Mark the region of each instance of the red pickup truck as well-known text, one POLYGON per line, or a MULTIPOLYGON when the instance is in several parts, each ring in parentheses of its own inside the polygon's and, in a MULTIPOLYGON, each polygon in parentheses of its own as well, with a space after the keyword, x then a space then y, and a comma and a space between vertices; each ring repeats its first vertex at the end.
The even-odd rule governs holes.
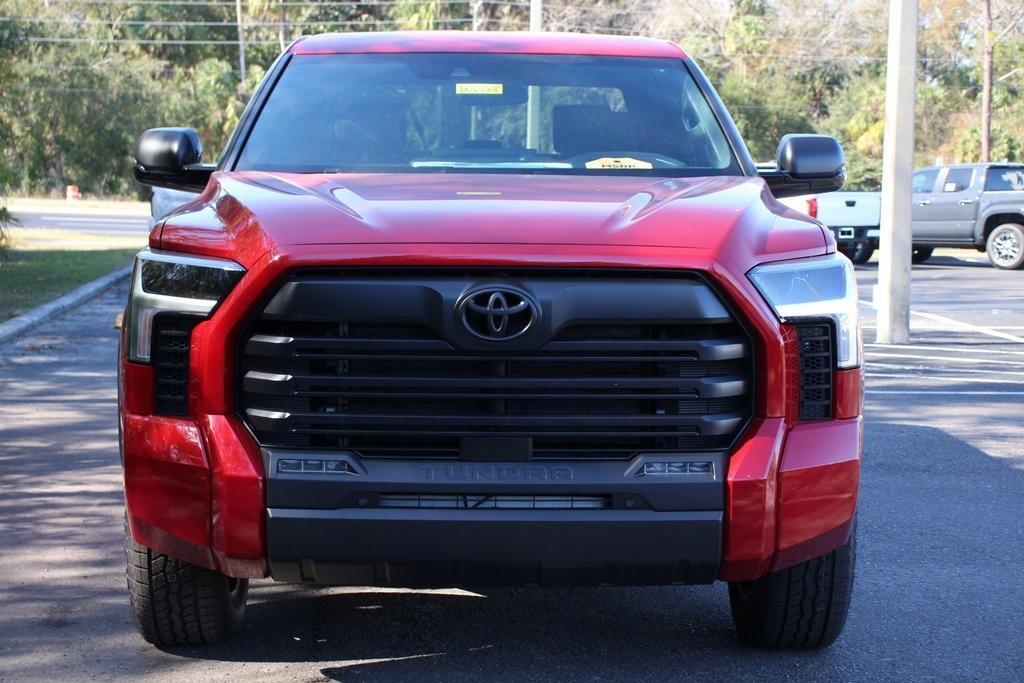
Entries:
POLYGON ((845 621, 853 578, 855 517, 861 454, 862 359, 855 280, 830 231, 775 199, 839 189, 845 177, 842 149, 829 137, 789 135, 780 142, 777 167, 759 174, 721 100, 692 59, 670 42, 604 36, 443 33, 321 35, 300 39, 275 61, 250 102, 217 166, 202 164, 199 136, 189 128, 147 130, 138 144, 136 176, 143 183, 201 193, 157 224, 137 258, 122 338, 119 416, 126 496, 128 589, 141 636, 160 645, 206 644, 224 639, 243 621, 249 579, 340 585, 650 585, 727 583, 738 635, 758 647, 814 648, 833 643, 845 621))

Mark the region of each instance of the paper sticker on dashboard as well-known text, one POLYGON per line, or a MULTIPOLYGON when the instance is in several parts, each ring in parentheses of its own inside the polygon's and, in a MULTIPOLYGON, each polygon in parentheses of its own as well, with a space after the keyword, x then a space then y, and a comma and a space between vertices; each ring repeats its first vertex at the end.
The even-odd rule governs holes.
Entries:
POLYGON ((456 83, 455 88, 456 95, 502 95, 504 91, 503 84, 483 83, 456 83))
POLYGON ((616 158, 610 157, 605 157, 586 162, 585 167, 588 169, 616 169, 631 170, 642 169, 647 170, 655 168, 652 163, 627 157, 620 157, 616 158))

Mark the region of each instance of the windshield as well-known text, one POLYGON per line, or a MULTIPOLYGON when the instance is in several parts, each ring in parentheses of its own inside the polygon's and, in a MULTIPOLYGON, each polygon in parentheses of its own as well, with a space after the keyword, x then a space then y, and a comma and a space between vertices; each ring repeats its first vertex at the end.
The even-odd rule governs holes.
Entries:
POLYGON ((632 58, 479 54, 294 55, 266 101, 241 152, 235 169, 298 172, 495 172, 652 175, 661 176, 742 175, 726 137, 703 94, 680 60, 632 58))

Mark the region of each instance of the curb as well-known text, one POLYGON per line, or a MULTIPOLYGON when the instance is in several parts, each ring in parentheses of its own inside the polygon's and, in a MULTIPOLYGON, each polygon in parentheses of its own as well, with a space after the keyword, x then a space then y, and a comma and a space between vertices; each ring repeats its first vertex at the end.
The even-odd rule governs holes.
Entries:
POLYGON ((37 326, 72 308, 76 307, 102 293, 113 286, 130 277, 133 267, 129 265, 85 284, 58 298, 0 324, 0 344, 4 344, 30 331, 37 326))

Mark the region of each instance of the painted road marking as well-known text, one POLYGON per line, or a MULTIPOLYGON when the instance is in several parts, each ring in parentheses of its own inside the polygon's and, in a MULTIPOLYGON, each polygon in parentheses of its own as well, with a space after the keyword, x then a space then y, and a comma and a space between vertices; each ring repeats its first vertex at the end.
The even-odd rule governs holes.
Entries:
MULTIPOLYGON (((871 374, 876 368, 885 371, 901 371, 906 372, 915 371, 935 373, 975 374, 999 376, 1020 376, 1024 377, 1024 372, 1010 371, 1004 371, 980 369, 970 369, 954 367, 945 367, 925 366, 921 365, 915 366, 903 364, 894 364, 871 362, 867 367, 868 374, 871 374)), ((961 377, 962 380, 969 381, 970 377, 961 377)))
MULTIPOLYGON (((1015 366, 1024 367, 1024 361, 1012 361, 991 359, 973 358, 944 357, 940 360, 947 362, 978 364, 997 364, 1001 366, 1015 366)), ((917 355, 895 354, 888 354, 872 351, 872 356, 883 358, 903 358, 915 360, 919 360, 926 357, 917 355)), ((937 360, 933 357, 927 357, 932 360, 937 360)))
MULTIPOLYGON (((936 351, 954 353, 968 353, 988 355, 992 354, 1024 356, 1024 351, 1016 351, 998 348, 991 348, 979 349, 945 346, 915 345, 881 344, 875 343, 865 343, 864 347, 877 347, 881 349, 936 351)), ((881 351, 876 351, 872 348, 867 348, 866 353, 881 353, 881 351)), ((927 357, 934 358, 932 355, 927 357)))
MULTIPOLYGON (((988 328, 963 322, 956 319, 935 313, 930 313, 920 310, 915 310, 911 308, 910 315, 918 315, 944 325, 956 327, 986 335, 1000 339, 1004 339, 1019 344, 1024 344, 1024 337, 1020 337, 996 330, 992 328, 988 328)), ((859 299, 859 302, 874 309, 874 302, 859 299)))
POLYGON ((1016 343, 1024 344, 1024 337, 1013 335, 990 328, 968 323, 932 313, 911 310, 911 315, 916 315, 942 323, 954 325, 958 325, 966 329, 990 336, 1007 340, 1016 343))
POLYGON ((996 391, 944 390, 873 390, 869 389, 865 391, 866 394, 911 395, 944 396, 1024 396, 1024 391, 996 391))
MULTIPOLYGON (((993 328, 976 325, 933 313, 918 311, 911 309, 909 314, 916 315, 941 323, 945 325, 959 326, 960 328, 1017 343, 1024 344, 1024 337, 1013 335, 999 331, 993 328)), ((859 300, 859 303, 873 308, 875 307, 873 301, 859 300)))
POLYGON ((876 377, 876 378, 899 379, 918 381, 924 380, 929 381, 940 381, 962 383, 981 383, 1004 384, 1020 384, 1020 381, 1012 380, 1005 380, 985 378, 955 377, 935 375, 900 374, 898 373, 866 373, 868 378, 876 377))

